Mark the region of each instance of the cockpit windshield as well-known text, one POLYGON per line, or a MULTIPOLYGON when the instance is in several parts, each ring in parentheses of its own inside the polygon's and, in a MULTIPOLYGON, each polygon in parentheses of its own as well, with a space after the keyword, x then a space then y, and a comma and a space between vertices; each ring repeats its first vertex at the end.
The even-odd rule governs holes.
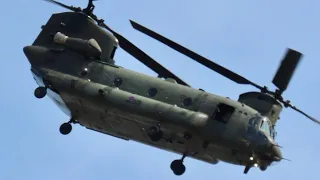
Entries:
POLYGON ((267 117, 263 116, 259 115, 261 114, 256 114, 254 117, 249 120, 249 124, 261 130, 262 131, 263 131, 270 136, 274 138, 275 138, 275 134, 273 130, 271 122, 267 117))

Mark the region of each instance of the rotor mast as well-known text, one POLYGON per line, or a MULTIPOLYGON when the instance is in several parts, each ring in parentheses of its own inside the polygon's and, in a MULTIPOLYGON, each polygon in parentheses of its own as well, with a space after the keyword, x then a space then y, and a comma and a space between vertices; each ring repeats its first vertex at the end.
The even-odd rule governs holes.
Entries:
POLYGON ((87 7, 84 9, 83 8, 83 12, 87 14, 87 15, 91 15, 93 12, 95 8, 95 4, 94 6, 93 1, 96 1, 94 0, 89 0, 88 3, 87 7))

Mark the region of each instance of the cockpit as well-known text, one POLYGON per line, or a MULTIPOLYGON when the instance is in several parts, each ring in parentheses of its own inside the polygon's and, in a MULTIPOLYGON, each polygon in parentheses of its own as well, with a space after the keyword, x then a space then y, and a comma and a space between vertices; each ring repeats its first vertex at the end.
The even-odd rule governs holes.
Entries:
POLYGON ((256 114, 254 117, 249 120, 249 125, 254 126, 256 128, 260 129, 260 130, 265 132, 266 134, 270 136, 274 139, 275 139, 276 134, 273 127, 272 128, 272 124, 268 117, 262 116, 260 114, 256 114))

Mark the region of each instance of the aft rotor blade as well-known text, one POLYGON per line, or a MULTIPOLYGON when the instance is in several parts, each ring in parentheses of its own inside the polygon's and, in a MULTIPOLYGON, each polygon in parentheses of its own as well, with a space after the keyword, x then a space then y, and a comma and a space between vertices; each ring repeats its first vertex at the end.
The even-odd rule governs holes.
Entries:
POLYGON ((283 59, 274 77, 273 81, 272 81, 275 86, 282 92, 286 90, 291 79, 297 66, 299 63, 302 56, 303 55, 299 52, 292 49, 288 49, 286 54, 283 59))
POLYGON ((263 89, 262 87, 256 84, 237 74, 213 62, 190 50, 184 47, 153 31, 131 20, 130 21, 133 27, 134 28, 139 31, 163 43, 168 46, 185 55, 196 61, 201 64, 215 71, 220 74, 237 83, 242 84, 250 84, 261 90, 263 89))
POLYGON ((141 50, 133 44, 128 40, 121 35, 114 31, 109 27, 105 24, 101 22, 99 22, 99 25, 105 28, 114 34, 114 36, 116 36, 119 42, 119 46, 124 50, 130 54, 148 67, 157 73, 160 77, 167 78, 172 78, 176 80, 177 82, 178 83, 186 86, 190 86, 189 85, 177 76, 164 67, 156 61, 141 50))
POLYGON ((77 11, 81 11, 81 8, 77 8, 72 6, 69 6, 59 2, 52 0, 43 0, 57 5, 58 5, 64 8, 68 9, 72 11, 79 12, 77 11))
POLYGON ((311 120, 320 125, 320 121, 310 116, 304 112, 293 105, 287 102, 283 102, 285 105, 293 109, 302 114, 311 120))

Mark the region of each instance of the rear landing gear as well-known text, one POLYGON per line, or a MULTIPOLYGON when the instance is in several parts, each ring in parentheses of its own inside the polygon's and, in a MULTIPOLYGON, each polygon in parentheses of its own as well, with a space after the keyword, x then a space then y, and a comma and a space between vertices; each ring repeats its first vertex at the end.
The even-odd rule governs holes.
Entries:
POLYGON ((72 131, 72 127, 71 123, 74 123, 75 125, 76 121, 75 120, 71 118, 71 119, 68 123, 64 123, 60 126, 59 130, 62 135, 66 135, 70 133, 72 131))
POLYGON ((184 166, 183 161, 186 156, 187 155, 183 155, 183 157, 181 159, 175 160, 171 163, 170 167, 174 174, 178 176, 182 175, 182 173, 183 175, 186 169, 185 164, 184 166))
POLYGON ((61 134, 64 135, 65 135, 69 134, 72 130, 72 125, 69 123, 63 123, 60 127, 59 129, 61 134))
POLYGON ((39 99, 40 99, 46 96, 47 92, 47 88, 45 87, 40 87, 36 88, 34 92, 34 96, 39 99))

